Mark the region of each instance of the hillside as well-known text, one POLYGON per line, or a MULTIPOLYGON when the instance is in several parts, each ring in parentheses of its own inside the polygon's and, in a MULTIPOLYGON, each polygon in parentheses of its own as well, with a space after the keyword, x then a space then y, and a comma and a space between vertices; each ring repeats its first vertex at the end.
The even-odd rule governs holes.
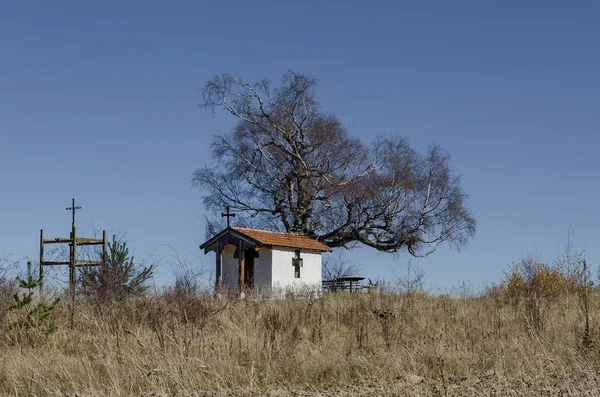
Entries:
MULTIPOLYGON (((242 395, 303 396, 404 395, 408 396, 549 395, 597 395, 600 389, 599 352, 594 344, 585 348, 581 344, 583 328, 577 296, 565 296, 549 305, 544 328, 536 332, 527 324, 523 303, 508 298, 500 287, 478 297, 453 298, 446 296, 382 294, 326 294, 320 299, 250 300, 220 300, 174 291, 117 304, 89 301, 78 301, 71 326, 69 311, 61 306, 54 321, 55 331, 46 335, 34 329, 4 328, 0 338, 0 394, 8 396, 219 396, 242 395)), ((592 313, 597 312, 597 292, 592 292, 592 313)), ((597 328, 592 324, 592 343, 597 328)))

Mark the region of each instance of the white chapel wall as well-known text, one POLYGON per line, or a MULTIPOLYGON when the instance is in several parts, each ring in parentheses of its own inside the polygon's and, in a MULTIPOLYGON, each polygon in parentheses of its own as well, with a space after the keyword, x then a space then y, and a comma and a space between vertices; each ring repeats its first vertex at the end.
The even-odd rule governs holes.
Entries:
POLYGON ((295 255, 295 249, 284 247, 273 247, 272 252, 272 284, 274 288, 301 290, 309 288, 319 290, 321 289, 322 277, 322 259, 320 251, 306 250, 300 249, 300 256, 303 260, 303 266, 300 270, 300 278, 294 278, 294 268, 292 261, 295 255))
POLYGON ((267 289, 271 287, 272 276, 271 267, 272 253, 271 249, 262 246, 258 252, 259 257, 254 259, 254 284, 255 288, 262 289, 267 289))
MULTIPOLYGON (((222 285, 224 288, 236 290, 239 285, 239 260, 233 257, 236 247, 233 245, 226 245, 222 253, 222 285)), ((268 248, 262 247, 259 251, 259 257, 254 259, 254 286, 257 288, 270 288, 272 279, 271 265, 272 251, 268 248)))
POLYGON ((223 250, 221 260, 222 282, 222 286, 227 289, 237 289, 239 284, 239 268, 238 259, 233 257, 236 247, 233 245, 226 245, 223 250))

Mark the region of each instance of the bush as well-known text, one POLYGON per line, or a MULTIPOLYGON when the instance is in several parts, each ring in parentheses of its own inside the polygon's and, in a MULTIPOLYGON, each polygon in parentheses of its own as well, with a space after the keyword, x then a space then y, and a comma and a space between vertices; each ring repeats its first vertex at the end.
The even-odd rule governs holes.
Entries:
POLYGON ((153 276, 153 265, 143 266, 135 263, 133 256, 130 256, 126 243, 118 241, 108 245, 108 251, 102 258, 104 264, 95 268, 89 267, 84 267, 81 276, 81 285, 84 294, 94 296, 102 302, 111 301, 121 301, 130 296, 141 295, 147 290, 146 282, 153 276))
POLYGON ((574 290, 577 284, 577 278, 564 272, 557 266, 552 266, 532 258, 525 258, 518 262, 513 264, 511 271, 507 276, 506 285, 508 296, 516 303, 523 301, 525 305, 525 318, 527 325, 537 332, 543 330, 548 319, 548 306, 560 296, 574 290))
POLYGON ((42 277, 34 277, 31 268, 32 264, 29 260, 27 263, 27 278, 17 277, 18 286, 23 292, 14 294, 12 300, 8 305, 8 309, 11 314, 8 324, 9 328, 14 330, 21 331, 18 335, 32 331, 37 333, 38 331, 46 335, 54 332, 54 326, 51 318, 59 301, 58 297, 50 303, 46 303, 41 300, 36 304, 33 305, 34 289, 40 287, 43 281, 42 277))

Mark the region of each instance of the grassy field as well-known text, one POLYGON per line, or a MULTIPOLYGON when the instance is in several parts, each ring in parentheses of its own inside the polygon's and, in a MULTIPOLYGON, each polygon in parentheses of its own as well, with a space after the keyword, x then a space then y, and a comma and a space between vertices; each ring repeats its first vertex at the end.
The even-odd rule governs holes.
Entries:
MULTIPOLYGON (((511 302, 500 288, 479 297, 463 297, 387 294, 326 294, 321 299, 293 298, 278 300, 237 300, 215 299, 173 291, 117 304, 89 301, 78 301, 73 319, 65 306, 58 309, 54 320, 55 331, 47 335, 37 330, 4 327, 0 336, 0 396, 245 396, 258 395, 281 396, 480 396, 544 395, 553 396, 600 395, 600 356, 595 344, 582 348, 583 325, 577 296, 564 297, 545 307, 545 328, 536 332, 528 326, 523 303, 511 302)), ((597 312, 597 295, 592 294, 592 315, 597 312)), ((5 324, 17 314, 10 312, 5 324)), ((592 343, 596 331, 592 321, 592 343)))

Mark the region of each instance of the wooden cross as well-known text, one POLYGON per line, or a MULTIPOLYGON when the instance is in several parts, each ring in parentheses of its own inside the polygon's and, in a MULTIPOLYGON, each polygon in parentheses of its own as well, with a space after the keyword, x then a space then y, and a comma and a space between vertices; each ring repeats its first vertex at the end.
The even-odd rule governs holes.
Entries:
POLYGON ((231 217, 235 217, 235 214, 231 213, 230 212, 230 208, 228 205, 226 208, 226 213, 222 213, 221 216, 223 217, 227 217, 227 226, 229 229, 230 225, 230 219, 231 217))
POLYGON ((72 205, 71 207, 67 207, 66 210, 71 210, 72 212, 72 224, 74 227, 75 223, 75 218, 76 210, 83 208, 80 206, 75 206, 75 200, 73 197, 72 201, 72 205))

